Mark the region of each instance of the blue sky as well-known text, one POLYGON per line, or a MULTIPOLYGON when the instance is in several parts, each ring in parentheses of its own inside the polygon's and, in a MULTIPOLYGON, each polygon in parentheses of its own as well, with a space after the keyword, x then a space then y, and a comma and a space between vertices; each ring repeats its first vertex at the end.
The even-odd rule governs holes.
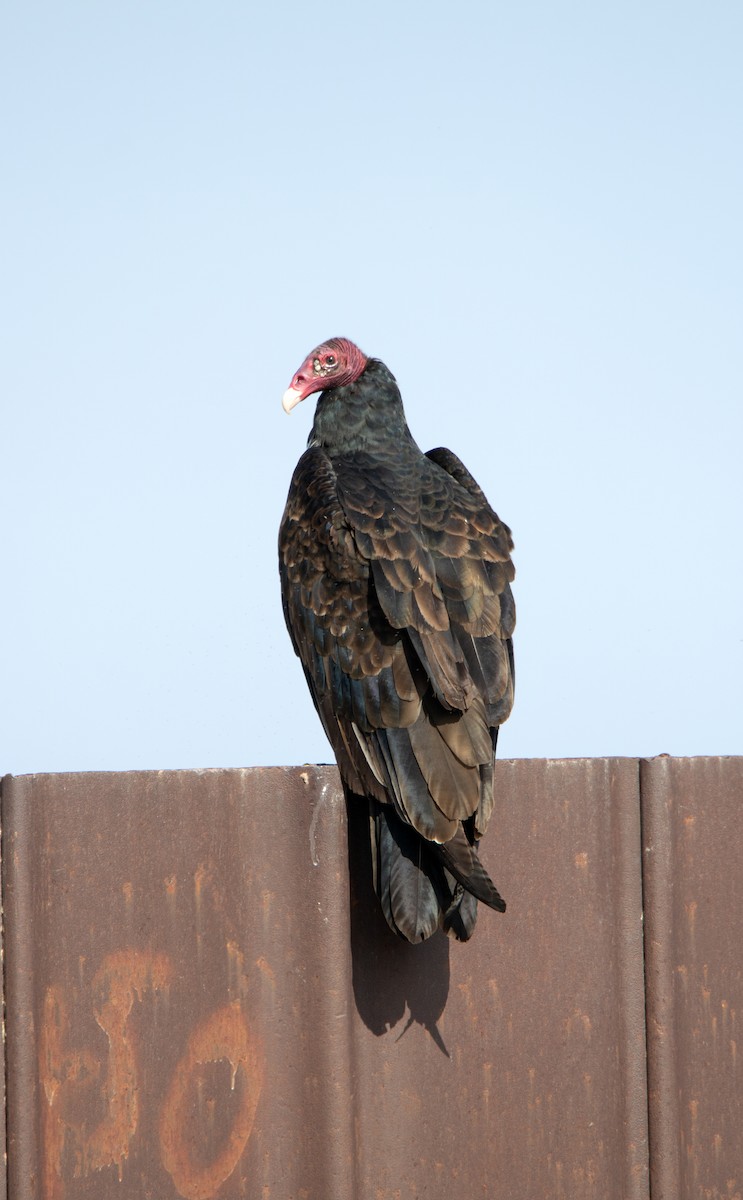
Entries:
POLYGON ((329 335, 349 336, 397 374, 412 431, 423 448, 447 444, 465 460, 516 537, 517 703, 498 747, 505 757, 739 753, 743 748, 742 392, 743 10, 737 3, 460 3, 319 4, 28 2, 6 11, 2 53, 4 266, 2 396, 4 586, 1 771, 199 767, 328 761, 329 752, 282 622, 275 540, 290 478, 312 422, 312 400, 285 417, 280 396, 310 348, 329 335))

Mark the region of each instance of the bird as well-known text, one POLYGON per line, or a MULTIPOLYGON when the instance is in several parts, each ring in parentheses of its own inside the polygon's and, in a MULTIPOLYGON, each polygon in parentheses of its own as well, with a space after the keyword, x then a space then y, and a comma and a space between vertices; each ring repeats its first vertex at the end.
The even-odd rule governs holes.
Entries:
POLYGON ((347 338, 330 338, 311 352, 293 376, 282 401, 285 412, 319 391, 311 434, 293 475, 279 531, 279 572, 285 621, 318 714, 333 749, 346 794, 368 802, 373 884, 389 927, 404 940, 418 944, 440 930, 462 942, 473 935, 479 902, 503 913, 507 906, 479 859, 478 843, 487 828, 494 806, 494 757, 499 727, 511 713, 514 690, 513 634, 515 619, 511 530, 497 517, 471 473, 451 450, 439 448, 423 453, 410 434, 396 378, 381 360, 367 356, 347 338))

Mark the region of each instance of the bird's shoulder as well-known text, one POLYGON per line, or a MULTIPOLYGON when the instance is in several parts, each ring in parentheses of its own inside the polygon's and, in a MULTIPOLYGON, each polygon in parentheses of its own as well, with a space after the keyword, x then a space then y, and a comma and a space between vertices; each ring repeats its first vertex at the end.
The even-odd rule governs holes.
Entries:
POLYGON ((285 618, 297 652, 321 689, 324 673, 316 656, 329 657, 351 675, 359 677, 375 673, 383 666, 389 664, 396 635, 388 629, 370 585, 371 566, 358 549, 355 531, 339 499, 335 464, 321 448, 310 446, 301 458, 294 473, 279 533, 279 567, 285 618))
POLYGON ((509 561, 513 543, 510 529, 498 516, 488 501, 483 490, 458 456, 444 446, 427 451, 425 457, 423 499, 422 510, 425 527, 429 533, 432 548, 441 554, 452 557, 474 553, 488 561, 509 561))
POLYGON ((336 472, 330 457, 318 446, 310 445, 297 463, 290 486, 279 532, 279 555, 282 572, 287 572, 290 578, 304 578, 321 573, 342 577, 357 577, 365 573, 354 543, 352 526, 339 499, 336 472))

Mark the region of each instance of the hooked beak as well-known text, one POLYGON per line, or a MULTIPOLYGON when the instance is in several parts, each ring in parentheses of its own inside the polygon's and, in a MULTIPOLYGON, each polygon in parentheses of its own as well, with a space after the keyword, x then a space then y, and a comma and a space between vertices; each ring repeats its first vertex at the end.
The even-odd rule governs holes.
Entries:
POLYGON ((282 407, 288 415, 294 407, 304 398, 302 388, 292 385, 285 392, 282 398, 282 407))

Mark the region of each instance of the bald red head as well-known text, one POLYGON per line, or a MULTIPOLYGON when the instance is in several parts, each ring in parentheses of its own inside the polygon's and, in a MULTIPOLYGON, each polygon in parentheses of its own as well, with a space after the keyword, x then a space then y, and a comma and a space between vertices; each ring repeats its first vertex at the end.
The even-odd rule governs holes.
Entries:
POLYGON ((325 342, 312 351, 292 379, 290 386, 284 394, 282 401, 283 408, 288 413, 298 403, 314 392, 346 385, 353 382, 361 375, 367 364, 367 358, 353 342, 344 338, 333 338, 325 342))

